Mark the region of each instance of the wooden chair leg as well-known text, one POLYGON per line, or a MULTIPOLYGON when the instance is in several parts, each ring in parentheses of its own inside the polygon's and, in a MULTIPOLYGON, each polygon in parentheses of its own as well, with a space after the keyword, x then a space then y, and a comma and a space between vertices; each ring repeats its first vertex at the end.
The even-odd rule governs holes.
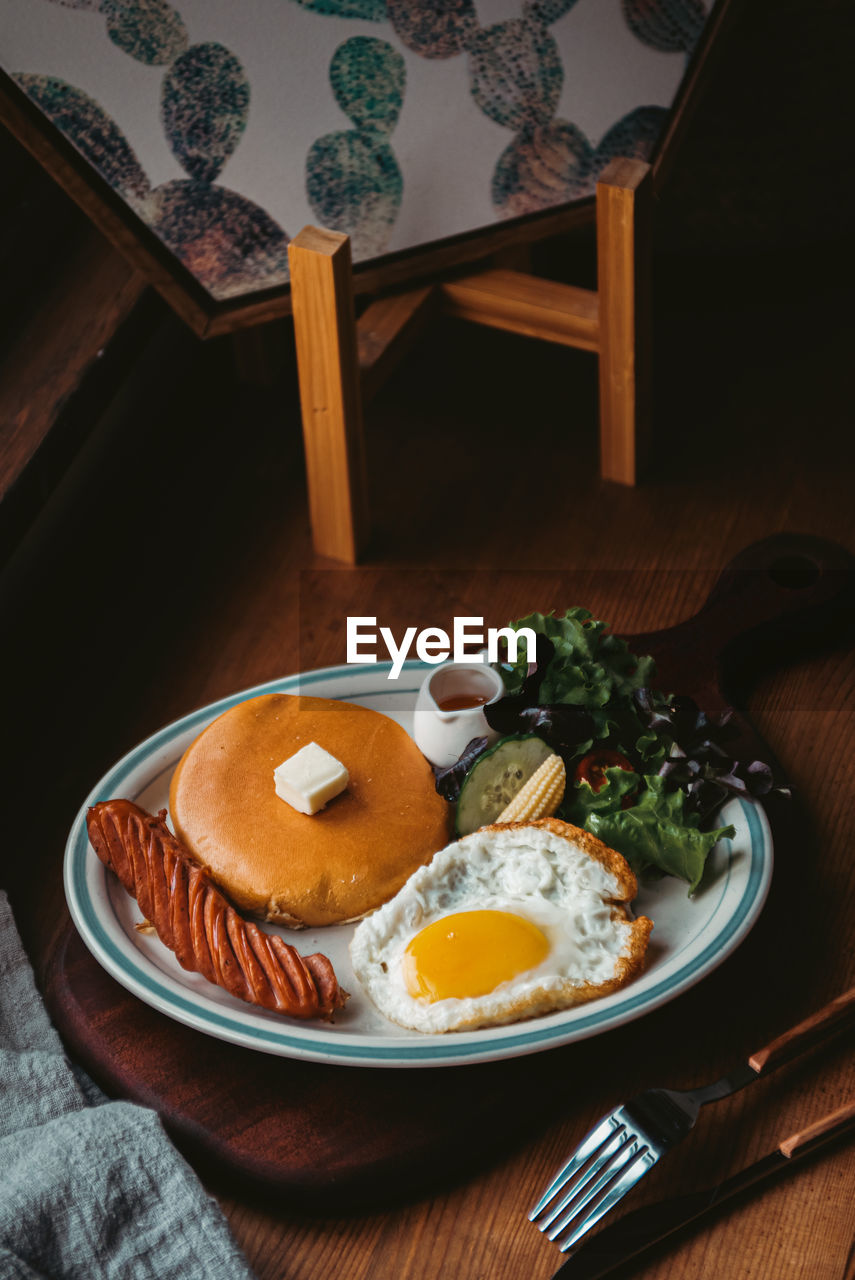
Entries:
POLYGON ((598 182, 596 195, 599 320, 600 459, 602 478, 634 486, 643 464, 649 441, 651 356, 650 277, 650 231, 651 189, 650 166, 642 161, 618 158, 609 165, 598 182))
POLYGON ((306 226, 289 245, 292 300, 310 512, 315 550, 319 555, 355 564, 369 530, 362 408, 353 297, 350 243, 345 235, 306 226))

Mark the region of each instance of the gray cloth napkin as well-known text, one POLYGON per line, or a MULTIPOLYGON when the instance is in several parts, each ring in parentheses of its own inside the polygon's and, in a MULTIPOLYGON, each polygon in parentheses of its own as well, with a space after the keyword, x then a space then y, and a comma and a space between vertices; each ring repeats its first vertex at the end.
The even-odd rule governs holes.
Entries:
POLYGON ((72 1068, 42 1003, 5 894, 0 891, 0 1280, 102 1280, 197 1280, 252 1280, 252 1275, 218 1207, 164 1133, 156 1112, 129 1103, 109 1101, 79 1069, 72 1068))

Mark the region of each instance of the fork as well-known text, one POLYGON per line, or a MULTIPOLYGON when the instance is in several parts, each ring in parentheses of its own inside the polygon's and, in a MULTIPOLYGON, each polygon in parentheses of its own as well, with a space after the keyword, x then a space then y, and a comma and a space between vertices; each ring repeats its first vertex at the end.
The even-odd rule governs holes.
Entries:
POLYGON ((557 1242, 562 1253, 572 1250, 587 1232, 623 1199, 663 1156, 692 1130, 702 1106, 734 1093, 807 1051, 855 1020, 855 988, 851 989, 772 1041, 731 1072, 712 1084, 691 1090, 650 1089, 614 1109, 591 1130, 542 1195, 528 1216, 551 1241, 557 1242))

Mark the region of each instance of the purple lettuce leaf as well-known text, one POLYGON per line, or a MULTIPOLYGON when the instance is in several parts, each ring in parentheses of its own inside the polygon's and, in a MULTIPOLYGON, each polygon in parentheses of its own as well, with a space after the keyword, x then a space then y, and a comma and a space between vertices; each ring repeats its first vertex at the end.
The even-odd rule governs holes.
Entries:
POLYGON ((435 786, 437 793, 449 802, 457 802, 465 776, 477 758, 486 750, 489 740, 486 735, 470 740, 457 760, 446 767, 434 766, 435 786))
POLYGON ((738 761, 727 747, 739 733, 732 708, 725 708, 718 717, 709 717, 692 698, 682 695, 668 698, 644 687, 634 692, 634 700, 637 712, 650 731, 671 740, 667 755, 658 772, 669 788, 683 790, 687 798, 687 811, 697 814, 702 822, 707 821, 730 795, 758 798, 777 790, 787 795, 786 789, 777 785, 771 767, 762 760, 738 761))

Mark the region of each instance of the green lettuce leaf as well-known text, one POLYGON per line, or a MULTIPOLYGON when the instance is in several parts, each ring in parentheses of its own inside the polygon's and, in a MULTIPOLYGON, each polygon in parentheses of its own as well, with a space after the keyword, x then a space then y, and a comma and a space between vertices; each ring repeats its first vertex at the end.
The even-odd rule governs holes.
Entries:
MULTIPOLYGON (((586 609, 575 607, 558 617, 553 613, 532 613, 512 624, 516 631, 529 626, 535 634, 548 636, 556 648, 539 689, 540 704, 561 703, 586 708, 594 718, 598 740, 610 736, 618 722, 629 717, 634 725, 634 741, 644 730, 632 707, 631 692, 649 684, 655 670, 653 658, 635 658, 625 641, 614 635, 586 609)), ((526 675, 526 662, 521 658, 503 673, 508 692, 518 692, 526 675)))
POLYGON ((620 811, 625 797, 634 795, 641 784, 641 777, 636 773, 616 767, 607 767, 604 772, 606 782, 596 792, 586 780, 568 788, 561 808, 560 817, 574 825, 588 829, 587 824, 592 814, 609 814, 620 811))
MULTIPOLYGON (((653 658, 633 656, 625 641, 607 631, 605 622, 596 619, 585 608, 575 607, 567 610, 562 617, 535 612, 512 624, 515 630, 526 627, 551 639, 556 649, 540 691, 540 702, 545 703, 569 703, 595 708, 605 707, 613 697, 629 696, 634 689, 649 685, 654 669, 653 658)), ((514 684, 521 685, 527 667, 522 660, 514 666, 514 684)))
MULTIPOLYGON (((555 649, 540 687, 538 699, 540 704, 567 704, 583 707, 591 713, 595 727, 594 739, 622 739, 626 748, 634 750, 637 741, 643 760, 658 743, 658 739, 646 732, 634 709, 631 696, 635 690, 648 686, 655 672, 653 658, 633 656, 624 640, 608 632, 606 624, 581 607, 572 607, 562 616, 535 612, 512 624, 516 631, 525 626, 550 638, 555 649)), ((516 663, 503 670, 507 691, 514 694, 521 689, 527 672, 527 663, 520 657, 516 663)))
MULTIPOLYGON (((593 795, 593 801, 588 801, 584 821, 576 822, 623 855, 637 875, 651 868, 683 879, 688 882, 690 895, 696 891, 701 881, 708 855, 719 839, 734 836, 735 830, 731 825, 704 832, 699 829, 697 816, 685 813, 685 796, 681 790, 668 790, 664 779, 655 775, 644 776, 645 789, 631 808, 621 809, 622 794, 628 793, 620 780, 609 776, 623 771, 608 769, 607 774, 609 785, 593 795)), ((569 812, 581 814, 586 802, 577 795, 567 808, 569 812)), ((576 792, 592 791, 584 782, 576 792)))

